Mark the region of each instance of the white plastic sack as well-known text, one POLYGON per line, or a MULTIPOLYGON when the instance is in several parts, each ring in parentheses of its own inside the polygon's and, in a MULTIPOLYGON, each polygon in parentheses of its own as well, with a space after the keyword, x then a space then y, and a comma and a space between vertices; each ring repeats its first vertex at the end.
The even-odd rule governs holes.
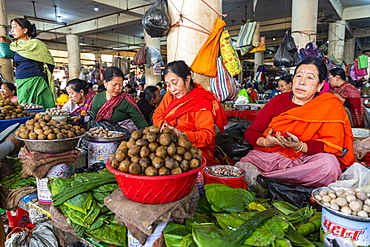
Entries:
POLYGON ((342 174, 341 175, 338 180, 333 183, 332 183, 327 186, 342 187, 343 187, 355 189, 360 189, 364 191, 369 193, 370 191, 370 169, 367 168, 359 163, 355 163, 350 167, 342 174))
POLYGON ((163 59, 161 55, 159 50, 156 48, 152 46, 151 46, 147 48, 146 53, 148 59, 149 59, 151 67, 152 66, 157 63, 161 62, 163 59))
POLYGON ((5 247, 54 247, 59 246, 58 242, 53 232, 53 227, 50 221, 36 225, 32 232, 29 236, 27 230, 20 233, 16 233, 12 234, 10 238, 5 241, 5 247))

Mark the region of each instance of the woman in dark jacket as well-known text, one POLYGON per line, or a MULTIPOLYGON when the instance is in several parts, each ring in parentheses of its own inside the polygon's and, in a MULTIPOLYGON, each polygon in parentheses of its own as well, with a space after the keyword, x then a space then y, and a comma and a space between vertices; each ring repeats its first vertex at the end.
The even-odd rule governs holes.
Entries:
POLYGON ((149 125, 152 125, 152 115, 154 111, 159 104, 161 99, 160 94, 160 92, 158 88, 154 86, 147 86, 142 94, 143 98, 138 101, 137 104, 139 108, 140 109, 149 125))

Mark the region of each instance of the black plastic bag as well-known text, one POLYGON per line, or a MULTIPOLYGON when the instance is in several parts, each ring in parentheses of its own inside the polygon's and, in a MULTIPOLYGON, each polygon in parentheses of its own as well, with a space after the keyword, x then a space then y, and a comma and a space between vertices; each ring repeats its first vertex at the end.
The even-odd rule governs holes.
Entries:
POLYGON ((170 22, 171 24, 170 18, 168 13, 168 9, 167 0, 159 0, 156 2, 146 11, 142 20, 142 24, 147 33, 153 38, 158 37, 162 37, 166 36, 170 29, 170 22))
POLYGON ((248 154, 249 150, 251 150, 253 147, 244 140, 244 134, 248 126, 241 124, 235 124, 226 129, 224 133, 219 132, 216 136, 216 145, 218 145, 232 160, 237 161, 238 161, 243 157, 248 154))
POLYGON ((274 179, 265 177, 258 174, 257 181, 263 188, 267 189, 270 195, 271 199, 281 201, 285 201, 298 207, 301 208, 312 205, 310 203, 311 192, 315 187, 306 186, 294 184, 283 184, 274 179))
POLYGON ((274 60, 274 66, 279 67, 285 66, 286 67, 290 67, 298 65, 301 60, 293 38, 290 33, 291 32, 287 32, 284 37, 283 41, 281 42, 279 47, 275 55, 274 60))
POLYGON ((283 66, 288 67, 292 66, 293 62, 293 58, 290 53, 287 46, 287 35, 285 35, 283 41, 281 42, 279 47, 275 55, 274 60, 274 66, 278 67, 282 67, 283 66))

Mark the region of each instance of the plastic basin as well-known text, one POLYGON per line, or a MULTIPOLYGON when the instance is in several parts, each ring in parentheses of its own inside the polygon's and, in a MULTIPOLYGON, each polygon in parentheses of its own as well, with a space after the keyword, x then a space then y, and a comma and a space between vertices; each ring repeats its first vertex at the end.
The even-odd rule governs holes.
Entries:
POLYGON ((189 194, 195 185, 198 174, 206 165, 206 160, 202 156, 202 165, 198 168, 178 175, 156 176, 152 176, 134 175, 122 172, 112 167, 109 159, 106 164, 106 168, 115 175, 118 184, 123 194, 130 200, 147 204, 161 204, 168 203, 182 199, 189 194))
POLYGON ((14 124, 18 123, 22 124, 26 122, 30 117, 23 117, 25 118, 20 118, 5 120, 0 120, 0 132, 1 132, 7 128, 8 127, 14 124))

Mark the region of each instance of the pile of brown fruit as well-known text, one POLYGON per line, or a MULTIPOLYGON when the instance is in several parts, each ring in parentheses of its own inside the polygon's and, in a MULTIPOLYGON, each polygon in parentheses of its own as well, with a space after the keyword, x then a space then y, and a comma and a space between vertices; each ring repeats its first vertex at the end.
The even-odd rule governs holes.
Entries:
POLYGON ((29 115, 33 115, 29 113, 31 112, 26 111, 23 106, 19 105, 18 102, 12 102, 8 99, 4 99, 6 100, 0 100, 0 120, 5 120, 21 118, 31 116, 29 115))
POLYGON ((21 138, 25 139, 36 140, 48 140, 63 139, 70 138, 82 135, 85 131, 85 129, 78 126, 74 126, 70 124, 63 122, 59 122, 55 120, 49 115, 44 116, 40 114, 36 114, 34 119, 30 119, 24 124, 20 125, 19 131, 18 129, 15 134, 21 138))
POLYGON ((112 154, 111 161, 112 167, 117 169, 120 171, 136 175, 158 176, 180 174, 197 168, 201 166, 201 151, 192 145, 185 135, 179 136, 173 131, 166 127, 161 130, 156 126, 151 126, 142 130, 138 130, 132 133, 131 139, 128 141, 123 141, 118 148, 114 156, 112 154))

